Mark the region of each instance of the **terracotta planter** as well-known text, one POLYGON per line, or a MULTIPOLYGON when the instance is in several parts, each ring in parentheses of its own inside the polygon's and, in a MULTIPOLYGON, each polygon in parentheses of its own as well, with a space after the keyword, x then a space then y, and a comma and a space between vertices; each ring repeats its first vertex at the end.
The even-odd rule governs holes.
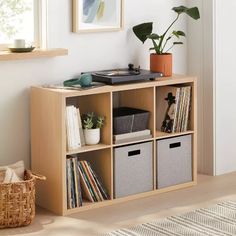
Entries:
POLYGON ((163 76, 166 77, 172 76, 172 54, 168 54, 168 53, 166 54, 150 54, 150 70, 153 72, 159 72, 163 73, 163 76))

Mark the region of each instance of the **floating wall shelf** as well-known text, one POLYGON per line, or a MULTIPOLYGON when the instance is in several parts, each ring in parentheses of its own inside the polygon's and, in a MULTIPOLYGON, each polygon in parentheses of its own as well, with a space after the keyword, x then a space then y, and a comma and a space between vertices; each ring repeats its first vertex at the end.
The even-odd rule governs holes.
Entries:
POLYGON ((38 49, 31 52, 23 53, 13 53, 8 51, 4 51, 0 52, 0 61, 7 61, 22 60, 31 59, 42 58, 51 57, 64 56, 68 55, 68 49, 58 48, 56 49, 38 49))

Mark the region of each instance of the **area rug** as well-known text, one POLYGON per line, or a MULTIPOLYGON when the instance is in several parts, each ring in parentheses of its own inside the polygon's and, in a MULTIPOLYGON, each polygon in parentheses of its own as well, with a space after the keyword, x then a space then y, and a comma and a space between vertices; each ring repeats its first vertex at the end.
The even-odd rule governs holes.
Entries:
POLYGON ((229 236, 236 235, 236 202, 228 201, 214 205, 208 208, 203 209, 199 209, 191 212, 176 216, 172 216, 167 218, 158 220, 150 223, 146 223, 127 229, 123 229, 112 232, 105 236, 229 236))

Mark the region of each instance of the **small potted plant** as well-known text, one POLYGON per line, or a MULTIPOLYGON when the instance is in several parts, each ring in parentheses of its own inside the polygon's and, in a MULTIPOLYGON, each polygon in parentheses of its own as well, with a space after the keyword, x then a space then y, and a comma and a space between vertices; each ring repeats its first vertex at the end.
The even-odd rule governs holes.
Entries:
POLYGON ((140 24, 133 27, 133 31, 136 36, 140 40, 144 43, 148 39, 152 41, 153 45, 150 49, 150 51, 156 51, 150 54, 150 70, 154 72, 161 72, 165 76, 172 76, 172 54, 168 52, 176 45, 184 44, 179 39, 186 36, 184 32, 179 30, 174 30, 170 31, 172 27, 179 19, 181 14, 186 14, 195 20, 197 20, 201 17, 199 11, 197 7, 189 8, 182 6, 171 8, 177 15, 173 22, 172 22, 162 34, 153 33, 153 22, 149 22, 140 24), (178 40, 171 41, 172 38, 176 38, 178 40))
POLYGON ((85 141, 86 145, 95 145, 99 143, 100 141, 100 131, 104 124, 104 122, 105 118, 101 116, 97 116, 96 114, 92 112, 93 113, 88 113, 82 116, 82 118, 84 133, 85 141))

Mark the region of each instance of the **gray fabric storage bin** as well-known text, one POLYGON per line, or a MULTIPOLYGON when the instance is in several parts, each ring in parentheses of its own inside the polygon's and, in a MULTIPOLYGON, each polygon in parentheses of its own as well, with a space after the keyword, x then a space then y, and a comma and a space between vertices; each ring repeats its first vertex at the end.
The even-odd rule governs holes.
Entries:
POLYGON ((192 135, 187 135, 174 138, 165 139, 157 141, 157 187, 158 189, 192 181, 192 135))
POLYGON ((148 128, 149 115, 149 111, 127 107, 121 107, 117 108, 113 108, 113 134, 115 135, 128 133, 140 131, 144 130, 148 128))
POLYGON ((125 197, 126 196, 136 194, 153 190, 153 167, 152 162, 153 164, 152 153, 152 142, 143 143, 139 144, 116 148, 114 150, 114 194, 115 198, 125 197))

